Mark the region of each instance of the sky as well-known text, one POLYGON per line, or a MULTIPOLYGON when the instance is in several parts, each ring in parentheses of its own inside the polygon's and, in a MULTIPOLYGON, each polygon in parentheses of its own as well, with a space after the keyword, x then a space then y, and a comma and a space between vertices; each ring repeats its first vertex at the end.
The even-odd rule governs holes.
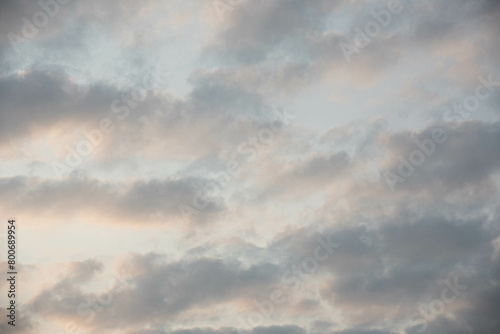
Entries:
POLYGON ((39 0, 0 1, 0 272, 7 274, 7 219, 17 220, 17 326, 6 323, 8 281, 0 280, 1 333, 170 334, 487 334, 500 333, 500 112, 500 0, 306 0, 39 0))

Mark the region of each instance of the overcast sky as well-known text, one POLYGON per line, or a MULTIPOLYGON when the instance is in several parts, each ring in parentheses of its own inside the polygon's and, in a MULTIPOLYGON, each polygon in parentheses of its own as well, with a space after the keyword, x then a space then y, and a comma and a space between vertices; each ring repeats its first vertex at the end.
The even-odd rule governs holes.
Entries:
MULTIPOLYGON (((487 334, 500 333, 500 187, 500 1, 494 0, 313 0, 175 0, 163 1, 4 0, 0 2, 0 219, 15 218, 18 224, 19 292, 17 300, 21 308, 15 329, 0 320, 1 333, 164 334, 487 334)), ((2 224, 0 270, 7 272, 5 240, 6 224, 2 224)), ((0 281, 0 300, 5 313, 7 281, 0 281)))

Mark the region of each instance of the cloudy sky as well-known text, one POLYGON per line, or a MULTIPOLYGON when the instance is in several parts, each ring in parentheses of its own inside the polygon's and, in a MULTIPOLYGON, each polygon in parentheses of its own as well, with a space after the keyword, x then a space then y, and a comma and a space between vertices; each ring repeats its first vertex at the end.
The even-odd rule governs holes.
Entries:
POLYGON ((7 272, 6 219, 15 218, 18 225, 18 316, 15 329, 6 323, 7 281, 0 281, 1 333, 162 334, 486 334, 500 333, 500 149, 500 0, 313 0, 114 0, 110 1, 84 0, 9 0, 0 2, 0 181, 1 245, 0 271, 7 272))

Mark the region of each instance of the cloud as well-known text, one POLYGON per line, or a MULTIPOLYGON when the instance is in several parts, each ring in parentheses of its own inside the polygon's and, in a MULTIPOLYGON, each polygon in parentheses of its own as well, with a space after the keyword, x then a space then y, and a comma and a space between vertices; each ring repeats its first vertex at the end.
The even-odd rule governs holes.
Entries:
POLYGON ((497 95, 492 95, 469 119, 442 121, 442 109, 474 92, 479 75, 498 77, 500 2, 491 0, 404 1, 404 10, 347 61, 339 44, 351 42, 387 4, 379 1, 222 0, 233 9, 215 25, 214 1, 75 1, 59 6, 59 13, 21 47, 22 57, 12 49, 6 33, 22 31, 23 19, 41 10, 36 1, 4 1, 0 8, 0 83, 0 209, 22 221, 21 268, 29 277, 22 294, 26 308, 19 319, 21 332, 51 332, 70 322, 90 333, 165 334, 367 334, 418 333, 421 327, 409 318, 441 295, 444 285, 455 280, 468 287, 441 312, 424 317, 427 333, 497 333, 500 326, 495 311, 499 309, 500 239, 498 198, 500 129, 497 95), (286 291, 287 303, 274 305, 258 326, 242 326, 239 318, 260 314, 274 288, 286 291), (321 239, 340 245, 313 273, 305 273, 303 263, 313 257, 321 239), (140 101, 132 99, 152 67, 174 73, 174 77, 147 89, 140 101), (106 228, 113 240, 90 248, 89 240, 65 233, 72 229, 100 237, 99 228, 106 228), (48 261, 66 269, 50 283, 39 280, 48 261), (112 270, 113 259, 137 250, 131 261, 112 270), (266 141, 264 134, 278 118, 283 128, 266 141), (95 135, 103 119, 112 121, 113 131, 95 135), (68 165, 68 173, 54 179, 55 163, 68 165), (236 171, 223 181, 220 173, 237 163, 236 171), (59 246, 46 248, 48 234, 52 240, 65 240, 59 246), (291 290, 290 279, 301 280, 301 289, 291 290), (392 188, 386 176, 389 171, 397 178, 392 188), (83 144, 92 145, 91 154, 82 154, 83 144), (68 252, 55 252, 66 244, 72 245, 68 252), (78 152, 82 162, 71 164, 78 152), (103 281, 118 274, 107 286, 103 281))
POLYGON ((496 145, 500 140, 499 123, 488 123, 477 121, 470 121, 457 124, 437 124, 417 133, 406 131, 389 136, 387 141, 389 149, 393 152, 394 159, 387 170, 395 171, 401 164, 401 159, 396 160, 396 156, 410 159, 411 154, 418 151, 425 154, 422 166, 414 166, 414 174, 406 178, 403 183, 396 185, 396 189, 404 189, 409 192, 417 192, 432 189, 435 193, 448 194, 452 192, 470 188, 478 193, 493 191, 487 184, 500 166, 497 153, 495 155, 496 145), (444 139, 442 143, 430 143, 434 131, 440 131, 444 139), (425 141, 430 150, 424 151, 420 148, 425 141))
POLYGON ((102 293, 83 292, 78 286, 83 277, 89 278, 94 269, 78 267, 70 271, 70 277, 63 279, 54 286, 39 293, 32 301, 31 312, 48 317, 65 317, 84 327, 93 328, 121 328, 140 325, 167 318, 173 319, 179 314, 192 308, 209 307, 215 304, 238 299, 253 293, 273 283, 277 278, 277 267, 270 264, 261 264, 244 268, 238 263, 204 258, 193 261, 166 262, 164 257, 157 254, 135 255, 121 273, 122 279, 102 293), (101 306, 98 313, 91 310, 92 302, 106 299, 106 303, 101 306), (100 299, 101 295, 107 296, 100 299))
POLYGON ((22 177, 6 178, 0 179, 0 194, 4 201, 3 207, 8 211, 16 211, 19 217, 25 217, 31 219, 55 219, 63 214, 66 219, 80 217, 87 217, 91 222, 96 217, 101 217, 100 222, 118 224, 122 223, 138 225, 149 224, 177 224, 183 221, 190 221, 200 223, 205 222, 224 210, 223 200, 219 197, 215 197, 198 190, 197 185, 205 182, 199 179, 141 180, 126 184, 115 184, 101 180, 75 176, 60 181, 50 180, 35 180, 33 186, 28 186, 29 179, 22 177), (189 208, 186 212, 180 209, 181 204, 189 208), (193 215, 189 213, 200 210, 201 214, 193 215))

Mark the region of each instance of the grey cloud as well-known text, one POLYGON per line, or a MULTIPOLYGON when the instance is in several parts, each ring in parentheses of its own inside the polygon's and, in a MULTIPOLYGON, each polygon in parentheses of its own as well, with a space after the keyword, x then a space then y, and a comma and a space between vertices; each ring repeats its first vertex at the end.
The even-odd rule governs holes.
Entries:
MULTIPOLYGON (((374 20, 369 11, 386 8, 386 3, 377 1, 364 3, 359 8, 348 2, 330 2, 318 1, 311 4, 297 1, 276 1, 265 3, 258 1, 250 1, 235 10, 230 18, 228 26, 221 31, 216 41, 209 45, 205 51, 205 55, 213 55, 227 63, 253 67, 257 64, 268 64, 273 68, 264 75, 273 79, 278 91, 288 87, 287 80, 276 81, 276 69, 285 68, 283 61, 276 61, 282 54, 293 55, 287 59, 292 65, 287 67, 301 66, 308 80, 299 80, 299 86, 305 87, 311 79, 318 80, 331 68, 343 64, 343 69, 354 75, 358 70, 376 73, 389 66, 397 65, 398 59, 420 49, 433 50, 445 41, 465 39, 471 25, 478 20, 487 20, 488 24, 479 28, 488 34, 499 26, 495 19, 499 11, 497 2, 488 0, 472 2, 462 1, 458 5, 447 0, 429 2, 425 1, 415 2, 403 1, 404 11, 392 17, 391 25, 383 29, 382 33, 374 38, 374 41, 353 56, 358 58, 354 66, 349 67, 339 43, 352 41, 355 34, 353 29, 357 26, 363 29, 366 23, 374 20), (342 9, 354 10, 354 19, 349 21, 345 32, 327 30, 327 23, 333 13, 342 9)), ((487 44, 485 48, 492 49, 487 44)), ((493 57, 488 59, 493 63, 493 57)))
MULTIPOLYGON (((61 136, 73 136, 75 128, 85 128, 85 132, 99 127, 100 119, 109 118, 116 129, 99 147, 98 160, 107 161, 122 157, 125 152, 142 151, 145 144, 157 149, 153 156, 164 155, 166 151, 181 158, 186 154, 195 155, 195 159, 220 150, 229 143, 233 143, 234 149, 250 135, 256 133, 270 121, 275 121, 277 114, 270 102, 262 97, 264 93, 246 84, 239 84, 238 78, 229 73, 208 73, 196 75, 192 78, 193 90, 185 99, 177 99, 169 95, 149 91, 145 99, 135 104, 136 108, 126 108, 125 103, 130 96, 129 89, 114 86, 112 82, 105 82, 82 85, 74 82, 68 73, 68 69, 57 67, 52 70, 28 70, 22 74, 8 76, 0 80, 0 96, 3 102, 0 108, 0 140, 5 143, 16 143, 29 136, 36 137, 48 133, 52 128, 64 126, 61 136), (190 135, 180 142, 178 136, 185 135, 187 131, 190 135)), ((73 147, 82 139, 80 138, 69 145, 73 147)))
MULTIPOLYGON (((23 27, 25 23, 22 18, 25 18, 33 24, 33 17, 37 12, 41 12, 47 15, 39 5, 39 1, 20 0, 22 1, 5 0, 0 4, 0 29, 2 33, 0 36, 0 42, 6 49, 11 47, 8 37, 8 33, 13 33, 19 36, 23 37, 23 27)), ((53 17, 48 18, 48 22, 43 26, 39 27, 34 26, 37 30, 36 36, 26 39, 29 41, 44 38, 58 31, 63 24, 64 20, 70 13, 70 8, 74 6, 70 0, 69 3, 64 5, 59 5, 58 13, 53 17)), ((49 1, 43 1, 44 4, 49 1)))
POLYGON ((210 221, 225 209, 222 199, 210 196, 202 198, 202 214, 185 217, 179 206, 186 205, 192 208, 200 208, 192 202, 197 194, 195 185, 203 180, 191 178, 176 180, 172 179, 158 180, 137 181, 131 184, 115 184, 87 178, 73 177, 60 181, 43 180, 33 187, 28 187, 28 179, 23 177, 0 178, 0 197, 4 199, 3 207, 7 210, 17 211, 19 215, 27 214, 42 217, 57 217, 64 213, 67 217, 82 213, 96 214, 126 223, 137 224, 153 223, 160 224, 164 223, 168 224, 170 219, 177 218, 199 223, 210 221))
POLYGON ((268 264, 262 264, 244 268, 239 263, 208 259, 201 259, 191 262, 184 261, 167 263, 162 257, 156 254, 147 254, 131 259, 132 266, 128 269, 125 287, 120 290, 114 287, 109 291, 112 295, 112 302, 96 314, 92 321, 85 325, 75 312, 79 304, 86 303, 90 300, 95 300, 98 296, 91 293, 83 293, 75 285, 57 284, 55 289, 50 289, 43 292, 35 299, 33 312, 38 312, 46 316, 57 316, 63 314, 87 327, 98 328, 121 328, 133 325, 138 325, 168 318, 172 319, 178 314, 193 307, 201 307, 215 304, 225 301, 244 297, 266 287, 276 281, 278 274, 278 267, 268 264), (64 289, 59 288, 63 285, 64 289))
POLYGON ((25 73, 0 79, 0 97, 3 103, 0 109, 1 129, 1 135, 0 140, 4 141, 10 138, 28 135, 40 128, 49 128, 63 121, 87 122, 91 120, 98 122, 99 118, 111 113, 111 104, 118 92, 109 87, 98 85, 91 87, 85 87, 79 86, 71 81, 64 72, 47 73, 46 71, 29 71, 25 73))
POLYGON ((297 326, 291 325, 284 325, 281 326, 257 327, 250 330, 246 330, 234 328, 220 328, 216 329, 208 328, 201 328, 181 329, 167 332, 162 330, 144 330, 131 332, 126 334, 235 334, 239 333, 250 334, 306 334, 307 332, 303 329, 297 326))
MULTIPOLYGON (((0 9, 0 22, 2 22, 0 29, 5 32, 12 32, 22 36, 22 28, 24 24, 23 17, 27 18, 33 24, 33 17, 37 12, 41 12, 47 15, 45 11, 38 3, 47 4, 50 11, 55 11, 55 14, 50 15, 47 24, 37 27, 38 33, 33 37, 29 38, 30 42, 44 39, 52 35, 60 33, 67 27, 68 22, 73 22, 79 19, 98 24, 104 29, 111 29, 131 20, 135 17, 138 11, 151 1, 138 2, 134 1, 109 1, 104 3, 97 1, 80 1, 76 0, 64 1, 51 1, 47 0, 35 1, 26 0, 16 1, 7 0, 2 2, 0 9)), ((2 34, 0 42, 4 43, 8 43, 6 35, 2 34)))
POLYGON ((292 96, 311 83, 322 77, 327 67, 332 63, 345 61, 338 42, 347 40, 341 33, 326 31, 326 22, 329 16, 346 2, 317 1, 308 3, 295 1, 248 1, 235 9, 228 21, 229 25, 219 33, 217 40, 207 46, 203 53, 203 57, 212 58, 219 63, 223 61, 223 68, 231 69, 236 67, 227 65, 237 65, 241 68, 246 68, 266 79, 266 85, 274 95, 286 97, 292 96))
MULTIPOLYGON (((422 264, 424 262, 441 262, 441 268, 445 268, 448 261, 455 262, 473 260, 484 246, 488 247, 492 237, 499 231, 495 228, 487 229, 486 218, 467 221, 449 221, 438 216, 433 216, 413 222, 387 225, 381 229, 382 243, 388 253, 392 253, 392 258, 395 263, 405 266, 422 264)), ((400 221, 410 220, 404 218, 403 214, 400 221)))
MULTIPOLYGON (((460 297, 458 309, 453 310, 454 317, 449 317, 443 314, 438 314, 435 319, 430 319, 425 323, 425 327, 421 324, 406 328, 406 333, 411 334, 415 334, 421 332, 423 327, 428 332, 444 334, 459 333, 473 333, 484 334, 497 332, 500 328, 500 322, 497 316, 497 311, 500 305, 500 290, 498 287, 498 276, 500 269, 498 258, 495 262, 488 258, 483 258, 478 261, 476 267, 476 271, 469 280, 460 283, 467 285, 464 295, 460 297)), ((451 303, 450 308, 456 306, 451 303)))
POLYGON ((386 331, 379 330, 375 330, 357 329, 349 329, 345 330, 332 332, 329 334, 394 334, 394 333, 386 331))
POLYGON ((264 189, 260 190, 256 200, 259 202, 267 201, 271 198, 276 198, 286 196, 295 196, 299 197, 313 193, 321 187, 328 187, 347 174, 350 166, 350 156, 344 151, 330 154, 312 154, 308 157, 291 162, 282 167, 284 169, 278 174, 268 175, 269 179, 266 180, 264 189))
POLYGON ((291 325, 289 326, 280 326, 262 327, 258 327, 252 330, 251 334, 306 334, 307 332, 303 329, 297 326, 293 326, 291 325))
POLYGON ((209 52, 215 52, 236 57, 244 62, 255 62, 264 60, 272 52, 282 47, 286 48, 288 42, 300 41, 307 34, 314 31, 320 31, 327 16, 342 2, 319 1, 308 3, 295 1, 275 1, 271 2, 261 1, 249 1, 244 7, 238 8, 234 12, 230 26, 220 33, 220 37, 217 43, 209 48, 209 52), (248 59, 249 54, 254 56, 248 59))
MULTIPOLYGON (((332 257, 320 265, 317 274, 329 283, 329 287, 321 290, 321 298, 344 310, 346 318, 354 325, 377 326, 379 316, 392 308, 394 304, 399 305, 399 311, 392 312, 392 321, 397 322, 406 319, 421 304, 440 297, 443 280, 453 281, 457 276, 460 283, 480 290, 483 299, 496 283, 490 279, 496 275, 491 269, 493 248, 490 243, 500 236, 500 232, 493 217, 474 220, 457 219, 449 220, 421 209, 413 212, 405 210, 387 217, 374 217, 373 223, 358 227, 351 226, 347 223, 328 227, 320 233, 312 231, 307 233, 303 230, 288 233, 275 241, 270 247, 280 254, 285 255, 287 265, 300 264, 303 259, 314 254, 314 248, 318 245, 317 239, 327 236, 339 244, 332 257), (371 309, 373 305, 377 305, 379 311, 371 309), (471 277, 467 273, 474 273, 471 277)), ((461 301, 471 303, 470 308, 475 309, 474 303, 467 294, 461 301)))
POLYGON ((37 322, 24 312, 18 313, 18 316, 16 320, 16 326, 7 325, 7 321, 3 321, 0 325, 0 332, 7 334, 13 333, 20 334, 29 334, 36 333, 37 322))
POLYGON ((178 330, 174 331, 169 334, 234 334, 238 333, 253 334, 308 334, 303 328, 297 326, 291 325, 285 325, 283 326, 256 327, 251 330, 244 330, 232 328, 220 329, 215 330, 213 329, 200 329, 178 330))
MULTIPOLYGON (((73 263, 55 286, 42 287, 30 301, 24 330, 35 330, 35 319, 76 321, 94 333, 121 330, 134 334, 234 334, 239 330, 231 327, 171 329, 188 324, 193 313, 201 314, 196 325, 203 324, 205 312, 221 305, 247 305, 281 283, 283 271, 313 255, 320 238, 329 235, 341 246, 319 268, 311 284, 312 296, 296 295, 297 303, 281 306, 279 317, 267 319, 283 325, 248 329, 245 334, 306 334, 307 330, 296 325, 310 322, 322 306, 341 316, 341 324, 314 322, 313 329, 332 334, 385 334, 397 332, 420 304, 439 297, 443 281, 457 278, 468 287, 459 301, 447 310, 455 316, 442 315, 428 322, 428 333, 498 333, 500 326, 496 312, 500 307, 498 245, 493 242, 500 237, 498 195, 500 123, 492 121, 437 122, 423 129, 389 132, 391 120, 370 121, 366 128, 333 129, 317 141, 309 136, 283 137, 301 148, 288 150, 270 145, 274 157, 248 166, 251 176, 234 185, 236 193, 248 185, 259 194, 254 207, 243 207, 236 197, 212 196, 199 215, 192 216, 187 230, 208 232, 199 240, 173 236, 176 242, 186 242, 187 253, 172 261, 157 254, 137 255, 131 263, 125 288, 111 287, 112 301, 88 323, 78 313, 78 305, 89 305, 100 296, 92 290, 104 265, 94 260, 73 263), (405 158, 419 146, 414 141, 431 138, 432 127, 442 127, 448 138, 392 193, 382 178, 366 180, 360 171, 369 168, 396 171, 400 154, 405 158), (277 219, 269 201, 293 198, 286 203, 299 213, 273 237, 267 234, 268 214, 277 219), (235 237, 231 229, 210 233, 207 227, 227 214, 245 229, 235 237), (343 215, 333 212, 341 199, 350 206, 343 215), (266 242, 252 244, 246 239, 266 234, 266 242), (318 147, 328 141, 330 154, 318 147), (312 230, 298 229, 297 225, 309 224, 312 230), (311 195, 311 201, 294 201, 311 195), (253 216, 263 221, 254 225, 253 216), (232 240, 214 238, 220 234, 232 240)), ((192 88, 183 98, 164 91, 153 91, 127 119, 122 121, 93 162, 99 171, 133 161, 154 175, 158 164, 173 164, 173 175, 129 181, 108 181, 73 174, 61 181, 20 176, 0 178, 0 208, 34 225, 40 220, 98 218, 99 223, 134 224, 153 228, 180 220, 179 203, 192 206, 196 192, 211 180, 201 176, 221 170, 244 140, 257 134, 273 116, 272 103, 281 98, 308 98, 314 108, 314 95, 304 95, 315 82, 332 75, 332 90, 342 78, 382 73, 415 74, 429 92, 418 96, 426 108, 440 103, 451 73, 460 66, 496 69, 499 51, 494 38, 499 30, 500 1, 416 1, 358 55, 357 62, 348 66, 338 45, 352 37, 354 27, 372 19, 369 11, 386 5, 381 1, 350 1, 250 0, 238 6, 216 32, 206 31, 213 39, 204 47, 188 81, 192 88), (419 68, 396 68, 399 59, 424 55, 430 80, 420 77, 419 68), (468 45, 466 64, 448 54, 453 43, 468 45), (337 22, 331 14, 348 15, 337 22)), ((0 38, 0 143, 17 144, 26 139, 37 139, 56 130, 71 134, 77 126, 96 127, 101 117, 110 117, 112 101, 128 92, 110 80, 77 84, 59 53, 77 65, 80 59, 104 51, 93 45, 93 33, 123 47, 110 72, 121 72, 132 78, 161 53, 155 53, 148 30, 170 10, 149 8, 153 16, 139 17, 142 10, 157 1, 74 1, 32 41, 33 49, 26 66, 14 59, 4 33, 0 38), (129 45, 122 46, 124 34, 129 45)), ((0 4, 0 29, 4 32, 20 30, 21 17, 39 9, 35 2, 7 1, 0 4)), ((381 101, 399 106, 400 96, 365 97, 339 93, 341 98, 361 100, 365 109, 381 101)), ((357 94, 367 83, 349 88, 357 94)), ((413 334, 419 330, 410 326, 405 332, 413 334)), ((204 17, 194 18, 203 28, 204 17)), ((223 314, 217 321, 227 325, 223 314)), ((179 13, 178 22, 188 19, 179 13)), ((391 78, 379 81, 384 86, 391 78)))
POLYGON ((468 25, 472 24, 473 20, 480 20, 494 12, 499 11, 498 1, 494 0, 484 0, 472 2, 461 0, 457 2, 453 2, 453 7, 449 0, 443 0, 432 2, 433 7, 423 6, 415 8, 419 11, 420 16, 414 15, 415 20, 414 37, 418 40, 428 42, 435 42, 452 37, 455 34, 463 34, 466 30, 468 25))
POLYGON ((76 312, 77 306, 86 302, 79 285, 90 281, 97 273, 101 271, 103 267, 101 263, 94 260, 88 260, 70 263, 65 270, 64 274, 56 284, 47 288, 38 293, 27 305, 28 312, 32 315, 40 315, 45 316, 51 313, 55 313, 63 317, 72 317, 76 312))
MULTIPOLYGON (((441 129, 445 134, 447 138, 444 143, 434 143, 435 149, 433 153, 425 156, 425 160, 422 165, 414 167, 414 174, 406 178, 404 183, 397 183, 395 189, 410 192, 417 192, 432 189, 434 193, 444 195, 454 191, 470 188, 489 192, 491 189, 488 184, 491 176, 500 169, 500 157, 497 153, 497 148, 500 141, 500 124, 475 121, 469 121, 456 124, 437 124, 417 133, 403 132, 392 135, 389 140, 389 147, 393 152, 394 159, 399 156, 408 160, 411 152, 421 150, 414 140, 421 142, 432 140, 432 132, 436 129, 441 129)), ((396 172, 401 163, 398 159, 387 170, 396 172)))

